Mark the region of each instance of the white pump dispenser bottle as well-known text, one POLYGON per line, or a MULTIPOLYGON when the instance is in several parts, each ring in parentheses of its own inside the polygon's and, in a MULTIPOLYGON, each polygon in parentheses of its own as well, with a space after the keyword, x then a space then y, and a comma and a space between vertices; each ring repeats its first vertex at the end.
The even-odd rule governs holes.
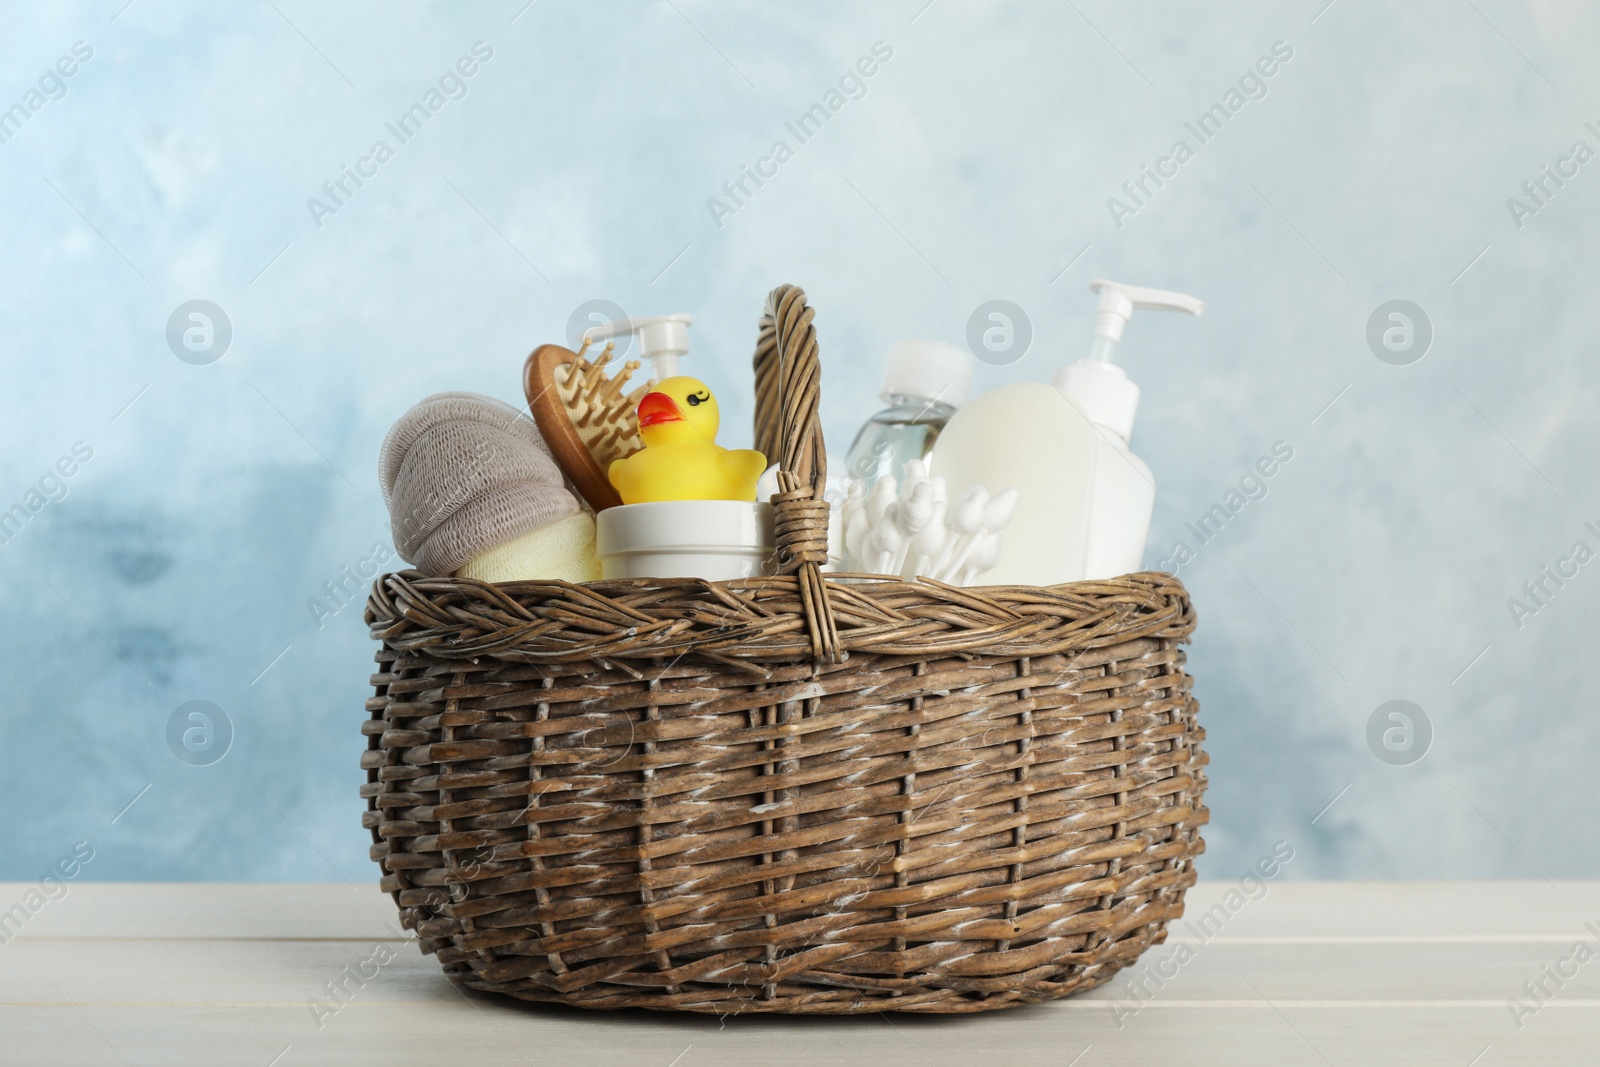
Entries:
POLYGON ((1203 302, 1187 294, 1137 287, 1098 278, 1089 287, 1100 295, 1089 358, 1058 369, 1052 381, 1091 421, 1098 436, 1084 569, 1085 580, 1108 579, 1140 569, 1153 509, 1155 485, 1148 466, 1127 447, 1141 390, 1112 360, 1129 318, 1135 309, 1180 311, 1199 316, 1205 308, 1203 302))
POLYGON ((994 493, 1013 486, 1021 491, 1013 517, 1001 540, 1000 559, 984 578, 987 584, 1050 585, 1087 579, 1106 579, 1140 569, 1153 505, 1154 485, 1148 467, 1127 449, 1140 389, 1110 359, 1134 309, 1165 309, 1200 314, 1204 304, 1186 295, 1098 280, 1090 286, 1100 297, 1090 358, 1062 368, 1051 383, 1018 383, 991 390, 957 411, 934 445, 931 472, 945 477, 952 500, 976 484, 994 493))
POLYGON ((658 382, 678 374, 678 359, 688 353, 688 329, 692 322, 692 315, 684 313, 670 315, 627 318, 586 329, 582 334, 583 341, 594 342, 634 334, 638 335, 641 356, 651 363, 651 378, 658 382))

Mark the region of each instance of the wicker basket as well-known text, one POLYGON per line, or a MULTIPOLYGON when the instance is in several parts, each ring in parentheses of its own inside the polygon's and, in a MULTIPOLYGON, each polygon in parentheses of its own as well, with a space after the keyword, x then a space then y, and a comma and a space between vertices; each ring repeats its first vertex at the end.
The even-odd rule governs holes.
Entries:
POLYGON ((1166 936, 1203 849, 1205 754, 1181 649, 1195 623, 1185 589, 1159 572, 1052 587, 961 587, 821 575, 827 523, 815 334, 803 291, 785 285, 770 295, 756 352, 756 447, 782 458, 776 512, 781 576, 722 583, 683 579, 488 584, 402 572, 377 580, 365 613, 379 650, 363 791, 383 888, 451 979, 480 990, 599 1009, 637 1007, 704 1012, 977 1012, 1065 996, 1096 986, 1166 936))

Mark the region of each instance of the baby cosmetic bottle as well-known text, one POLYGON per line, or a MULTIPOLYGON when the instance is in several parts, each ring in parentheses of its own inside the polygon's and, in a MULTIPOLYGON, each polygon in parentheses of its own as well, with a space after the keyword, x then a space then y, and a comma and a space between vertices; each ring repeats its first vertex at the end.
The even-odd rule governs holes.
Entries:
POLYGON ((886 476, 902 477, 905 461, 925 459, 957 408, 965 402, 972 382, 974 359, 969 353, 950 345, 932 341, 897 341, 891 346, 879 396, 889 406, 871 417, 859 431, 846 457, 846 475, 851 482, 860 483, 859 492, 869 492, 879 479, 886 476))
POLYGON ((955 415, 939 438, 931 460, 932 473, 945 477, 952 499, 978 484, 993 492, 1013 486, 1021 493, 1001 545, 999 562, 984 576, 987 584, 1046 585, 1119 576, 1140 569, 1152 508, 1155 487, 1147 466, 1126 448, 1140 390, 1110 359, 1129 316, 1137 308, 1179 310, 1198 315, 1204 306, 1191 296, 1099 280, 1090 285, 1100 296, 1090 358, 1061 368, 1050 383, 1020 383, 1000 387, 977 398, 955 415))
POLYGON ((1155 483, 1148 466, 1127 447, 1141 390, 1112 359, 1129 317, 1135 309, 1176 310, 1199 316, 1205 306, 1199 299, 1180 293, 1131 286, 1097 279, 1089 287, 1100 295, 1089 358, 1058 369, 1052 382, 1093 424, 1098 439, 1083 578, 1090 580, 1117 577, 1140 569, 1153 510, 1155 483))

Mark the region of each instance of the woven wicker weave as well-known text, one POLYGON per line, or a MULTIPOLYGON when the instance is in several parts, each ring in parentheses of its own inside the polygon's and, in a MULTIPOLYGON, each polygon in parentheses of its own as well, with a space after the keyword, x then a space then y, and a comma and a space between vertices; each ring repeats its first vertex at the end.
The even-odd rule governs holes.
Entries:
POLYGON ((1182 650, 1195 619, 1178 580, 1158 572, 1054 587, 960 587, 820 575, 827 537, 815 335, 802 291, 782 286, 769 299, 756 354, 757 446, 782 458, 777 513, 781 576, 716 584, 688 579, 488 584, 402 572, 375 582, 366 617, 381 646, 367 724, 368 815, 383 887, 451 979, 481 990, 595 1008, 639 1007, 709 1012, 976 1012, 1064 996, 1098 985, 1163 937, 1195 875, 1206 761, 1182 650))

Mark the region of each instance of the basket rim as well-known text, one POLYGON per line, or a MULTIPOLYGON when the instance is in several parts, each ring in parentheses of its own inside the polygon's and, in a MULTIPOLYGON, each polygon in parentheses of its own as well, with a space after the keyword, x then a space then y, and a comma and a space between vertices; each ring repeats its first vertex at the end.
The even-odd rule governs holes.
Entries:
MULTIPOLYGON (((798 574, 715 582, 699 579, 616 579, 585 583, 544 580, 490 584, 468 578, 432 577, 408 569, 378 576, 364 611, 371 635, 388 649, 442 658, 554 664, 650 662, 696 654, 763 675, 762 663, 798 663, 814 658, 798 574)), ((962 587, 876 575, 824 574, 842 652, 926 658, 967 655, 1022 657, 1054 655, 1108 647, 1143 638, 1188 642, 1197 621, 1187 589, 1173 574, 1146 571, 1111 579, 1042 587, 1017 585, 962 587)))

